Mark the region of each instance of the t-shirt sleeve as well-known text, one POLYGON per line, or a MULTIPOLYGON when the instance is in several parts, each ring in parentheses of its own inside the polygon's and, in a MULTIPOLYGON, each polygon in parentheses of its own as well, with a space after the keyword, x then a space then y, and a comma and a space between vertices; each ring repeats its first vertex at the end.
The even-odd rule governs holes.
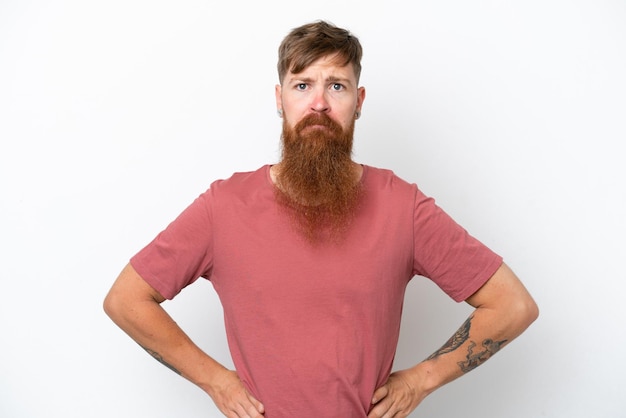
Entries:
POLYGON ((492 276, 502 263, 502 258, 472 236, 437 205, 433 199, 426 196, 418 189, 416 193, 414 212, 414 253, 413 274, 429 278, 454 300, 458 302, 465 300, 474 293, 492 276))
POLYGON ((182 289, 201 277, 210 278, 213 260, 213 245, 211 221, 210 198, 210 190, 201 195, 147 245, 131 258, 130 263, 140 275, 144 279, 164 297, 170 299, 177 295, 182 289))

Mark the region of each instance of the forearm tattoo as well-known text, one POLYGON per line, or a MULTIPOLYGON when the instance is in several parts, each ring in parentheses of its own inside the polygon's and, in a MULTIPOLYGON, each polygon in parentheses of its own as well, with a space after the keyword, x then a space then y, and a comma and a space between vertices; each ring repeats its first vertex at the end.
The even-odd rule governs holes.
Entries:
POLYGON ((452 337, 438 350, 429 356, 426 360, 430 360, 455 350, 463 344, 469 337, 469 333, 471 325, 471 320, 473 319, 473 315, 467 319, 452 337))
POLYGON ((463 372, 466 373, 474 369, 486 361, 496 353, 508 340, 494 341, 491 339, 486 339, 482 341, 483 350, 475 353, 473 351, 477 344, 471 340, 468 350, 465 361, 459 362, 457 363, 463 372))
MULTIPOLYGON (((456 362, 464 374, 474 369, 483 363, 500 350, 507 340, 495 341, 489 338, 482 341, 483 351, 473 352, 477 345, 476 341, 470 340, 468 351, 465 361, 456 362)), ((427 358, 427 360, 432 360, 444 354, 454 351, 469 340, 470 329, 473 315, 468 318, 451 338, 438 350, 427 358)))
POLYGON ((165 361, 161 355, 157 352, 148 348, 142 346, 143 349, 147 352, 154 358, 162 364, 174 372, 180 375, 181 375, 181 372, 171 365, 165 361))

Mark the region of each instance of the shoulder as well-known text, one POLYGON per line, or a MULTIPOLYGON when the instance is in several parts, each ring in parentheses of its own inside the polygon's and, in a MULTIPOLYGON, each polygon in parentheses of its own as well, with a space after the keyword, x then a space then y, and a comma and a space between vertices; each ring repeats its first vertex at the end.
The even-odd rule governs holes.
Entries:
POLYGON ((363 181, 366 188, 371 188, 381 190, 386 190, 390 192, 401 192, 414 193, 417 189, 417 184, 409 182, 395 174, 392 170, 388 169, 365 165, 363 165, 363 181))
POLYGON ((214 181, 211 185, 209 190, 214 194, 217 193, 236 194, 249 192, 263 187, 267 185, 269 173, 269 165, 265 165, 253 171, 237 172, 233 173, 230 177, 214 181))
POLYGON ((363 176, 364 189, 369 194, 375 196, 380 199, 388 205, 410 205, 412 209, 421 211, 428 210, 437 209, 434 198, 423 192, 415 182, 410 182, 399 176, 389 169, 380 168, 369 166, 364 166, 364 178, 363 176))

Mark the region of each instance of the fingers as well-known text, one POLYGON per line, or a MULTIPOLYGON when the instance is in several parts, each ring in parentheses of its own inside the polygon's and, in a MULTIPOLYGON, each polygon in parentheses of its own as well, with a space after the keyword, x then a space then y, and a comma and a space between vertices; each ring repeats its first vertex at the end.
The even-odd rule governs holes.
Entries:
POLYGON ((263 405, 258 401, 249 395, 248 394, 249 398, 244 398, 237 400, 239 401, 231 406, 229 411, 224 414, 229 418, 262 418, 264 411, 263 405))
POLYGON ((227 418, 262 418, 264 413, 264 407, 262 403, 249 393, 235 372, 226 370, 223 374, 219 385, 219 389, 214 391, 211 395, 216 405, 227 418))
POLYGON ((374 392, 371 404, 376 404, 381 400, 388 395, 389 391, 388 387, 387 385, 383 385, 374 392))
POLYGON ((263 404, 248 392, 246 391, 248 399, 250 403, 250 405, 251 413, 255 413, 259 416, 263 416, 264 412, 264 408, 263 404))
POLYGON ((390 393, 389 382, 388 382, 376 390, 373 395, 372 400, 372 405, 376 405, 375 406, 368 415, 368 418, 385 418, 394 417, 392 409, 393 405, 393 401, 389 395, 390 393))
POLYGON ((373 407, 369 413, 367 418, 406 418, 414 410, 424 397, 408 384, 404 375, 400 372, 391 375, 387 382, 375 391, 372 398, 373 407))
POLYGON ((264 417, 262 407, 259 411, 259 406, 254 404, 250 402, 247 402, 243 404, 238 404, 228 413, 225 415, 229 418, 260 418, 264 417))
POLYGON ((376 405, 368 414, 368 418, 407 418, 411 411, 401 408, 397 405, 389 398, 385 398, 376 405))
POLYGON ((385 397, 378 400, 375 404, 374 408, 368 413, 368 418, 388 418, 395 417, 395 411, 393 407, 393 402, 389 397, 385 397))

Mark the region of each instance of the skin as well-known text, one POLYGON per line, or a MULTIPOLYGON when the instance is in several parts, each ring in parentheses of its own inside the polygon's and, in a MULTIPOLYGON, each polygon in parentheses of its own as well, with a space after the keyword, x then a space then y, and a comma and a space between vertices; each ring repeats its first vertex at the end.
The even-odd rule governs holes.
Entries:
MULTIPOLYGON (((401 418, 407 416, 434 390, 461 376, 484 362, 502 347, 519 335, 535 320, 538 314, 537 305, 513 272, 504 263, 480 290, 465 301, 476 309, 448 342, 427 359, 406 370, 397 371, 390 375, 386 383, 375 390, 368 418, 401 418)), ((122 271, 105 298, 104 309, 114 322, 156 359, 206 392, 225 416, 231 418, 262 418, 264 411, 263 404, 249 393, 234 371, 229 370, 201 350, 178 326, 160 305, 165 298, 147 283, 129 264, 122 271)), ((303 117, 313 112, 324 112, 345 127, 358 117, 365 98, 365 89, 358 86, 352 66, 336 66, 332 56, 320 59, 298 74, 287 73, 281 85, 276 85, 276 104, 288 124, 292 127, 303 117)), ((353 163, 355 179, 361 178, 362 170, 361 165, 353 163)), ((273 179, 280 169, 279 163, 271 168, 273 179)))

